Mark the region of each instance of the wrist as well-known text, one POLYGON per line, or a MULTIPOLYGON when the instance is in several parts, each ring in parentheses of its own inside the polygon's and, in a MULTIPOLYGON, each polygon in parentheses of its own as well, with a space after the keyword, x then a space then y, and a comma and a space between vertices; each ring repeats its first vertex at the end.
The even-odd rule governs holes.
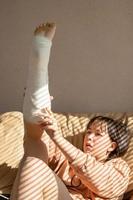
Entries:
POLYGON ((52 134, 52 138, 50 138, 54 141, 58 141, 63 137, 59 130, 57 131, 56 131, 52 134))

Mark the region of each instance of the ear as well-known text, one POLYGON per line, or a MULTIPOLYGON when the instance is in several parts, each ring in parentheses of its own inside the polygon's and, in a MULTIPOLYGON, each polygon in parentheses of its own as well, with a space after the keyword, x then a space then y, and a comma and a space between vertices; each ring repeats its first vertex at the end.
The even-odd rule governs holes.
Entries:
POLYGON ((108 148, 108 152, 111 152, 115 150, 117 146, 117 143, 116 142, 112 142, 110 147, 108 148))

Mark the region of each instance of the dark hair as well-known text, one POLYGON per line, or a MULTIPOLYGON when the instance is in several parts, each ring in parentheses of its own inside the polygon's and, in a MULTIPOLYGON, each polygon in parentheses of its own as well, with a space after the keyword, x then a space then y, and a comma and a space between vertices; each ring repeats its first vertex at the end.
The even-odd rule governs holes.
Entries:
POLYGON ((111 152, 108 158, 108 160, 113 158, 121 156, 125 154, 128 148, 129 142, 129 132, 127 127, 128 121, 126 116, 125 120, 126 119, 124 123, 122 120, 123 119, 116 120, 109 117, 103 116, 96 116, 91 119, 87 125, 87 129, 89 128, 91 124, 95 121, 106 122, 107 124, 108 133, 110 137, 113 142, 116 142, 117 146, 114 151, 111 152))

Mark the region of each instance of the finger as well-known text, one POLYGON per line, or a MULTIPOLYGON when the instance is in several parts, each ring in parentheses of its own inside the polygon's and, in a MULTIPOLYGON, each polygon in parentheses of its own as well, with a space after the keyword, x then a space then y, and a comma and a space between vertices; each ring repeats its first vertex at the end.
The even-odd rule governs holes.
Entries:
POLYGON ((44 129, 47 130, 45 129, 49 130, 47 129, 51 128, 49 129, 54 128, 54 126, 50 124, 40 124, 39 126, 44 129))
POLYGON ((46 124, 44 123, 48 124, 48 123, 52 124, 53 122, 52 118, 50 117, 46 117, 42 120, 42 124, 46 124))
POLYGON ((53 112, 47 107, 46 106, 46 110, 48 114, 53 116, 53 112))
POLYGON ((49 121, 44 121, 46 122, 41 122, 39 125, 39 126, 44 127, 49 125, 53 125, 53 122, 49 121))
POLYGON ((50 124, 52 125, 53 123, 53 121, 49 119, 46 120, 38 121, 38 125, 44 126, 50 124))
POLYGON ((47 131, 45 132, 49 133, 49 131, 53 131, 51 132, 55 131, 55 128, 51 125, 47 125, 43 126, 40 126, 41 129, 47 131))
POLYGON ((46 114, 47 115, 49 115, 46 108, 47 107, 43 108, 42 107, 41 112, 42 112, 46 114))
POLYGON ((39 117, 39 118, 43 119, 47 117, 50 117, 48 113, 44 112, 39 112, 34 114, 35 117, 39 117))

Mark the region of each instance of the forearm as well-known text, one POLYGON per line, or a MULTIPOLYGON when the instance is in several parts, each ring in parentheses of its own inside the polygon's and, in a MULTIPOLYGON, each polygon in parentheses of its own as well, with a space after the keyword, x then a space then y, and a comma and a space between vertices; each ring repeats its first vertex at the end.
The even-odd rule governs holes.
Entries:
POLYGON ((77 174, 81 179, 83 183, 95 193, 100 196, 104 198, 113 198, 113 197, 122 195, 126 190, 128 185, 129 177, 130 170, 127 163, 121 159, 113 159, 107 162, 103 163, 99 161, 92 155, 88 153, 86 155, 86 159, 82 167, 80 163, 82 156, 83 155, 79 152, 75 160, 71 164, 71 165, 77 174))
POLYGON ((86 154, 79 149, 77 148, 64 138, 62 135, 60 127, 58 125, 57 121, 52 112, 52 111, 46 108, 45 110, 44 108, 44 113, 42 117, 42 119, 39 125, 41 129, 46 131, 49 136, 53 141, 55 144, 62 152, 68 160, 70 164, 76 159, 78 154, 80 153, 81 157, 81 162, 78 164, 80 165, 84 164, 86 159, 86 154))
POLYGON ((59 148, 68 160, 70 163, 74 161, 77 156, 80 150, 80 154, 81 152, 83 153, 82 156, 83 156, 82 159, 83 161, 85 158, 84 154, 85 156, 85 154, 79 149, 74 146, 61 135, 58 134, 53 137, 50 138, 53 140, 53 141, 59 148))
POLYGON ((40 36, 34 36, 33 44, 31 53, 30 58, 28 76, 27 86, 25 96, 24 98, 23 109, 24 118, 26 121, 36 123, 37 119, 36 119, 34 114, 38 111, 39 111, 43 108, 47 107, 51 108, 51 102, 49 93, 48 80, 48 67, 50 52, 51 47, 52 43, 48 38, 38 35, 40 36))

